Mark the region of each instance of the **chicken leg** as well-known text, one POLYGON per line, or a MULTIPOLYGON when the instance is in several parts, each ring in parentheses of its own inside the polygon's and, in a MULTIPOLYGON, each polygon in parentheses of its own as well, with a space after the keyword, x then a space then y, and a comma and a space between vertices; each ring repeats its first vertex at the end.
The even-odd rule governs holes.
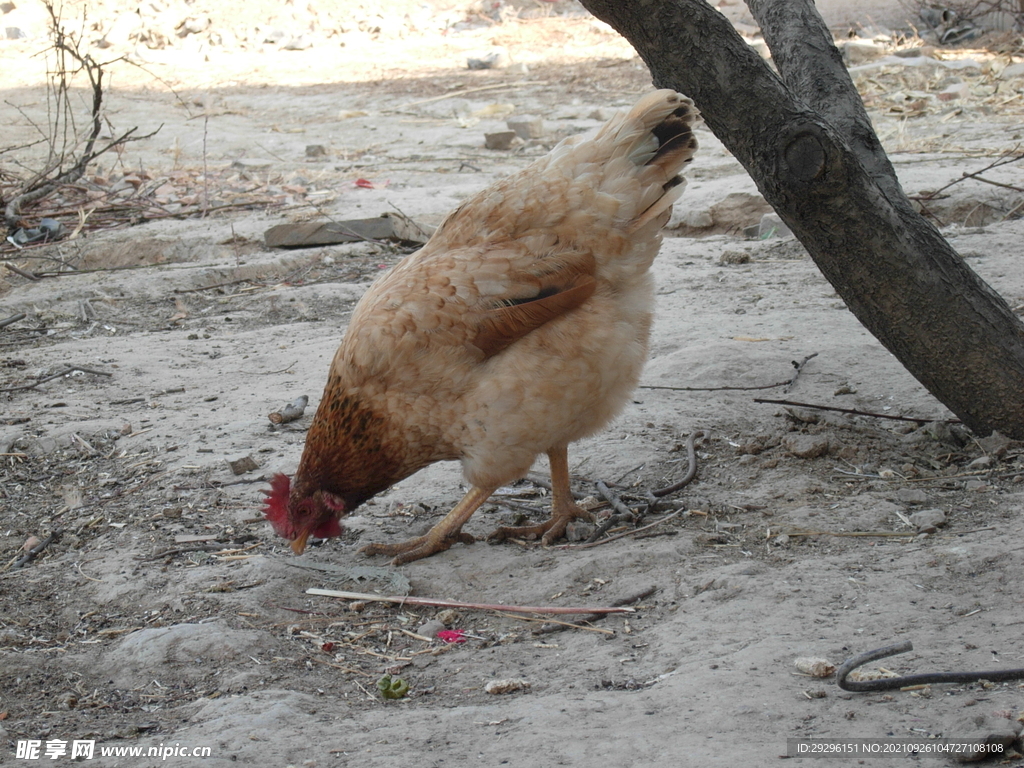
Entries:
POLYGON ((542 544, 549 545, 564 535, 568 523, 575 519, 584 519, 593 522, 593 516, 576 504, 571 493, 568 464, 567 445, 549 449, 547 453, 549 459, 552 488, 552 516, 546 521, 537 525, 514 527, 499 527, 488 536, 489 541, 501 541, 511 536, 526 538, 540 538, 542 544))
POLYGON ((417 560, 448 549, 456 542, 470 544, 475 541, 475 537, 460 530, 479 507, 488 499, 495 489, 484 489, 474 486, 450 512, 424 535, 398 544, 383 544, 373 543, 361 548, 360 552, 369 555, 384 555, 393 557, 391 564, 396 566, 417 560))

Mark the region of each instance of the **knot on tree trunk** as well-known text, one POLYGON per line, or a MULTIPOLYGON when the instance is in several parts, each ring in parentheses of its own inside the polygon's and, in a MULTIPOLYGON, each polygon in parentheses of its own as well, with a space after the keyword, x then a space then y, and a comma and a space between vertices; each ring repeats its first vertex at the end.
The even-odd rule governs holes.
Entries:
POLYGON ((807 183, 820 179, 825 173, 829 158, 826 146, 830 143, 820 127, 812 123, 803 123, 786 129, 781 142, 781 168, 796 181, 807 183))

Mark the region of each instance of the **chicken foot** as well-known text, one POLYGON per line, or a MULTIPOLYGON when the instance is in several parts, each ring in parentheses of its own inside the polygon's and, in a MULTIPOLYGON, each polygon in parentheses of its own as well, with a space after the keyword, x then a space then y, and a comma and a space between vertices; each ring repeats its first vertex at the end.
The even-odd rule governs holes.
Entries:
POLYGON ((489 534, 488 540, 498 542, 510 537, 527 538, 540 538, 542 544, 547 545, 564 536, 568 523, 576 519, 582 519, 593 522, 593 516, 575 503, 571 492, 568 462, 567 446, 560 446, 547 451, 550 464, 552 495, 552 515, 546 522, 531 526, 501 527, 489 534))
POLYGON ((475 542, 475 537, 460 530, 479 507, 490 497, 494 489, 482 489, 474 486, 450 512, 424 535, 398 544, 385 544, 373 543, 361 548, 360 552, 369 555, 383 555, 393 557, 391 565, 399 565, 410 562, 447 550, 456 542, 470 544, 475 542))

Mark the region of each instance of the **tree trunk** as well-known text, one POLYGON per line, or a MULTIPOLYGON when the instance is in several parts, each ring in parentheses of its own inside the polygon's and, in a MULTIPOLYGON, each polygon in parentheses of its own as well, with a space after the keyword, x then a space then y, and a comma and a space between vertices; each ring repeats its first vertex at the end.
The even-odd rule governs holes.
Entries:
POLYGON ((1024 440, 1024 326, 1003 299, 975 274, 930 223, 916 213, 902 190, 831 37, 811 0, 748 0, 781 75, 776 75, 706 0, 580 0, 586 8, 624 35, 647 63, 657 87, 672 88, 693 98, 709 127, 748 171, 763 195, 797 237, 857 318, 928 390, 979 436, 995 431, 1024 440))

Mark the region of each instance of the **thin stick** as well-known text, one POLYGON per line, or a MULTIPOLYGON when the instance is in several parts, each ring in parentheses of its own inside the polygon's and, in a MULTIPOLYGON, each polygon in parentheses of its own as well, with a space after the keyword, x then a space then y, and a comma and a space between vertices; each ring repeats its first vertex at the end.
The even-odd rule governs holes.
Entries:
POLYGON ((830 411, 877 418, 912 422, 923 423, 933 423, 937 422, 952 423, 962 423, 957 419, 937 419, 909 417, 875 413, 852 409, 820 405, 776 399, 755 398, 754 403, 786 405, 790 406, 830 411))
POLYGON ((783 390, 784 393, 788 393, 792 389, 796 382, 806 363, 818 355, 820 353, 815 352, 803 358, 803 360, 798 363, 794 360, 792 363, 795 369, 795 372, 790 380, 783 390))
POLYGON ((527 85, 531 86, 542 85, 546 85, 546 81, 519 81, 514 83, 496 84, 466 89, 457 90, 443 95, 412 102, 402 105, 398 110, 403 110, 413 106, 435 102, 451 98, 459 97, 465 94, 484 91, 510 88, 527 85))
MULTIPOLYGON (((929 194, 920 196, 921 201, 934 199, 941 193, 947 189, 970 178, 977 178, 977 176, 996 167, 1019 161, 1024 158, 1024 154, 1016 152, 1020 145, 1012 150, 1005 153, 994 161, 980 170, 972 172, 963 172, 961 177, 950 182, 929 194)), ((983 179, 977 179, 981 181, 988 181, 983 179)))
MULTIPOLYGON (((646 598, 655 593, 658 589, 657 585, 653 585, 632 595, 613 601, 612 605, 617 607, 630 605, 646 598)), ((535 631, 535 634, 548 634, 563 631, 562 622, 547 621, 545 626, 535 631)), ((607 615, 595 614, 583 618, 584 621, 591 622, 602 620, 607 615)))
POLYGON ((23 385, 0 389, 0 393, 5 392, 12 392, 33 389, 43 383, 63 376, 72 372, 79 371, 90 374, 109 377, 114 375, 109 372, 101 371, 81 366, 74 365, 66 367, 65 369, 53 374, 37 379, 34 383, 23 385))
POLYGON ((26 318, 26 313, 18 313, 2 320, 0 320, 0 329, 20 321, 26 318))
POLYGON ((539 619, 534 617, 522 616, 500 612, 499 616, 530 622, 540 622, 545 625, 556 625, 558 629, 553 628, 545 631, 542 626, 537 634, 559 631, 570 628, 584 630, 598 633, 614 635, 615 631, 602 628, 594 627, 551 619, 539 619))
POLYGON ((631 613, 636 611, 628 607, 569 607, 547 606, 513 606, 498 604, 473 603, 449 600, 426 598, 391 596, 313 588, 306 589, 307 594, 363 601, 372 601, 440 607, 483 610, 560 615, 583 614, 631 613))
POLYGON ((22 277, 32 281, 37 281, 41 279, 41 277, 29 271, 21 269, 11 264, 7 263, 5 266, 8 270, 22 277))
POLYGON ((604 544, 645 531, 676 517, 681 513, 678 510, 646 526, 605 538, 595 542, 576 545, 562 545, 559 549, 575 550, 582 549, 587 549, 604 544))
POLYGON ((791 380, 766 385, 750 386, 731 386, 709 387, 685 387, 654 385, 637 385, 639 389, 694 392, 703 391, 740 391, 763 390, 788 386, 791 380))
POLYGON ((886 531, 870 531, 840 532, 813 530, 801 530, 797 531, 782 531, 789 536, 801 536, 805 537, 822 535, 823 536, 850 537, 864 538, 883 537, 913 537, 918 535, 917 531, 894 532, 886 531))
POLYGON ((32 561, 51 544, 59 540, 61 535, 61 531, 55 531, 15 561, 11 567, 15 569, 20 568, 32 561))

